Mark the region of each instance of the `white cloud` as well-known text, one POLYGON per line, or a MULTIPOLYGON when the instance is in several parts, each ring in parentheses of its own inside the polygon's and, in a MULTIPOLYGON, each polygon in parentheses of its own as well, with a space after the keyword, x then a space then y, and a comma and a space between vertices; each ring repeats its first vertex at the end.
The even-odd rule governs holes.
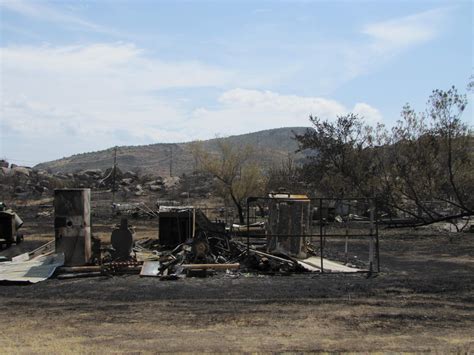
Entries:
MULTIPOLYGON (((0 53, 3 69, 8 76, 12 71, 58 74, 67 78, 75 77, 77 79, 85 75, 88 81, 93 75, 95 81, 106 81, 110 84, 123 83, 127 85, 119 89, 125 90, 139 86, 143 91, 175 87, 215 86, 224 84, 229 82, 233 76, 230 72, 192 61, 182 62, 166 62, 146 57, 143 51, 130 44, 116 43, 114 44, 99 44, 76 46, 50 47, 52 46, 34 47, 23 46, 2 48, 0 53)), ((113 90, 119 87, 112 85, 109 89, 113 90)), ((60 81, 60 76, 51 80, 60 81)), ((81 79, 79 84, 83 84, 81 79)))
POLYGON ((248 58, 252 58, 252 65, 247 68, 261 78, 265 75, 269 87, 289 87, 289 82, 295 87, 304 88, 306 93, 330 95, 340 87, 354 79, 379 70, 384 67, 390 70, 396 59, 418 45, 433 43, 441 36, 452 16, 452 8, 445 7, 398 17, 392 17, 387 20, 359 24, 354 32, 345 31, 351 23, 343 25, 335 33, 327 32, 325 27, 320 28, 313 23, 305 30, 293 31, 278 22, 250 24, 232 38, 218 42, 238 63, 241 57, 246 61, 244 65, 248 65, 248 58))
MULTIPOLYGON (((244 34, 239 30, 233 39, 226 36, 209 47, 228 67, 240 69, 236 71, 195 61, 171 62, 153 58, 135 45, 121 42, 60 46, 9 46, 0 49, 0 96, 1 105, 0 128, 10 133, 18 133, 19 140, 29 141, 40 133, 46 141, 57 141, 62 136, 64 146, 74 145, 76 151, 85 151, 120 144, 133 144, 194 139, 212 137, 215 133, 234 134, 281 126, 307 126, 309 113, 329 119, 351 111, 364 116, 368 122, 380 121, 382 117, 377 109, 364 102, 346 104, 320 96, 322 92, 329 93, 346 82, 387 64, 388 60, 415 46, 435 40, 440 34, 446 22, 449 9, 436 9, 420 13, 365 25, 358 32, 364 36, 357 38, 298 38, 279 31, 277 26, 261 24, 260 32, 251 27, 244 34), (177 88, 197 88, 208 87, 222 94, 210 102, 199 104, 199 109, 191 97, 186 105, 177 99, 161 96, 159 90, 177 88), (228 89, 237 87, 263 88, 296 87, 315 96, 286 95, 274 91, 239 89, 228 89)), ((121 34, 116 31, 82 19, 70 4, 56 3, 50 6, 43 2, 0 0, 0 10, 12 11, 28 18, 57 24, 58 30, 72 29, 133 38, 133 33, 121 34)), ((21 29, 1 24, 10 32, 21 29)), ((41 147, 36 153, 44 160, 53 157, 40 155, 41 147)), ((160 35, 153 33, 154 44, 160 35)))
POLYGON ((225 90, 246 81, 234 73, 195 62, 185 62, 171 63, 149 58, 142 50, 130 44, 117 43, 80 46, 50 47, 4 47, 0 51, 1 71, 1 126, 8 135, 17 137, 20 141, 15 144, 37 141, 48 142, 58 147, 53 156, 43 156, 46 147, 39 146, 31 153, 37 155, 38 160, 49 159, 75 152, 95 150, 119 144, 146 144, 156 142, 171 142, 211 138, 217 133, 227 135, 285 126, 307 126, 309 114, 331 119, 350 111, 361 113, 370 121, 381 119, 380 113, 368 104, 358 103, 351 109, 337 101, 326 98, 285 95, 270 91, 241 89, 225 90), (220 91, 221 95, 196 110, 176 98, 159 96, 160 89, 189 88, 212 87, 214 91, 220 91))
POLYGON ((232 83, 233 73, 196 62, 168 62, 151 59, 141 50, 130 44, 117 43, 79 46, 52 47, 48 46, 36 47, 25 46, 0 48, 1 73, 0 90, 2 128, 6 131, 19 134, 22 140, 27 141, 40 133, 52 139, 75 132, 77 137, 86 138, 90 143, 84 150, 95 149, 116 144, 132 144, 182 140, 188 137, 177 130, 177 124, 186 114, 185 110, 176 102, 162 98, 156 93, 159 89, 202 87, 218 87, 232 83), (119 132, 122 138, 127 131, 128 141, 119 142, 113 132, 119 132))
POLYGON ((372 46, 376 51, 383 52, 392 52, 397 51, 432 40, 439 34, 446 20, 447 9, 435 9, 403 17, 392 19, 386 21, 369 24, 363 28, 362 33, 370 36, 373 42, 372 46))
POLYGON ((53 22, 60 23, 69 27, 73 26, 99 33, 114 35, 120 34, 115 30, 84 20, 74 14, 56 9, 38 1, 10 0, 0 1, 0 6, 7 10, 18 13, 23 16, 28 17, 47 22, 53 22))
POLYGON ((249 90, 239 88, 224 92, 218 99, 222 106, 216 109, 198 108, 192 114, 192 119, 187 122, 188 129, 198 135, 206 126, 222 135, 250 132, 277 127, 294 126, 309 126, 309 114, 325 119, 334 120, 336 116, 351 112, 359 114, 369 123, 380 121, 382 117, 379 111, 366 103, 356 103, 353 108, 349 108, 334 100, 318 97, 305 97, 293 95, 284 95, 269 91, 249 90))
POLYGON ((367 36, 367 40, 362 43, 355 44, 347 43, 343 45, 341 49, 342 67, 345 74, 343 81, 347 81, 369 72, 385 64, 390 60, 402 54, 411 48, 434 40, 439 36, 448 20, 449 8, 438 8, 402 17, 393 18, 385 21, 370 23, 366 25, 362 28, 361 33, 367 36))
POLYGON ((360 116, 364 117, 367 122, 370 123, 381 122, 382 120, 382 116, 378 109, 375 108, 366 103, 356 103, 351 112, 360 116))
POLYGON ((344 106, 333 100, 317 97, 304 97, 293 95, 283 95, 269 91, 247 90, 238 88, 226 92, 221 95, 219 99, 220 102, 231 108, 243 108, 265 112, 280 112, 286 114, 292 114, 297 115, 303 113, 307 116, 312 113, 322 116, 332 117, 336 113, 340 113, 345 111, 344 106))
POLYGON ((312 72, 311 78, 317 78, 315 85, 322 91, 329 93, 348 82, 387 65, 400 56, 417 46, 435 41, 441 35, 449 20, 450 8, 439 8, 406 16, 393 18, 385 21, 369 23, 363 26, 359 31, 363 36, 358 40, 350 40, 333 38, 329 41, 322 40, 311 45, 303 52, 307 53, 300 69, 301 81, 308 80, 308 71, 312 72), (319 65, 311 67, 313 62, 319 65))

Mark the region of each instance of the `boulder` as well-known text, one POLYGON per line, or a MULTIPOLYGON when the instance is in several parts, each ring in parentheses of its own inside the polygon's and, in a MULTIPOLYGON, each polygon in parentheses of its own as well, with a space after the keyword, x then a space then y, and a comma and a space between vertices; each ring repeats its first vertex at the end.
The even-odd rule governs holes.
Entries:
POLYGON ((89 179, 89 175, 88 175, 83 172, 79 172, 79 173, 74 174, 74 178, 82 181, 87 180, 89 179))
POLYGON ((163 185, 164 183, 164 179, 160 176, 157 177, 152 180, 148 182, 150 183, 148 184, 159 185, 163 185))
POLYGON ((36 185, 35 187, 34 185, 34 188, 37 192, 42 193, 49 191, 47 190, 49 189, 45 186, 40 185, 36 185))
POLYGON ((0 174, 5 176, 9 176, 12 175, 12 169, 11 169, 7 167, 1 167, 0 170, 0 174))
POLYGON ((163 184, 164 183, 160 180, 150 180, 152 181, 148 181, 143 184, 148 187, 152 185, 157 185, 162 186, 163 184))
POLYGON ((122 185, 130 185, 133 181, 133 179, 131 178, 125 178, 121 180, 120 183, 122 185))
POLYGON ((35 217, 37 218, 48 217, 52 216, 53 212, 51 211, 41 211, 37 213, 35 217))
POLYGON ((102 171, 101 169, 89 169, 85 170, 81 173, 88 175, 88 176, 97 177, 101 177, 103 172, 102 171))
POLYGON ((45 179, 41 179, 38 181, 38 185, 41 186, 46 186, 44 187, 50 186, 51 183, 50 180, 45 179))
POLYGON ((112 179, 113 179, 114 174, 117 181, 122 179, 124 176, 123 172, 119 169, 121 168, 116 167, 115 171, 115 175, 113 172, 113 168, 107 168, 103 174, 102 173, 102 178, 108 181, 112 179))
POLYGON ((150 185, 149 188, 149 190, 154 192, 161 191, 163 189, 162 185, 150 185))
POLYGON ((63 173, 57 173, 54 175, 52 175, 56 178, 63 180, 71 179, 75 176, 71 174, 71 176, 62 174, 63 173))
POLYGON ((128 171, 123 174, 124 179, 125 178, 136 179, 138 177, 137 173, 130 171, 128 171))
POLYGON ((30 176, 30 173, 31 169, 25 167, 21 167, 17 166, 12 169, 14 175, 19 175, 30 176))
POLYGON ((179 183, 180 182, 180 178, 178 177, 166 177, 163 181, 164 186, 168 189, 176 187, 179 183))

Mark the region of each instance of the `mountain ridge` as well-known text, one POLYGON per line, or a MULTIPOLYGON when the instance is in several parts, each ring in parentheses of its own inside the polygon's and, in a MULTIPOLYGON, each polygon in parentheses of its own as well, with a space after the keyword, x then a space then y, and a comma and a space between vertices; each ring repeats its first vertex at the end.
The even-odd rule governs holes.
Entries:
MULTIPOLYGON (((196 167, 191 151, 191 146, 196 141, 177 143, 155 143, 146 145, 130 146, 117 146, 117 164, 122 171, 131 170, 154 175, 167 176, 171 175, 178 176, 193 172, 196 167)), ((294 133, 302 134, 309 127, 284 127, 266 130, 200 141, 204 149, 210 152, 216 152, 217 148, 216 141, 221 138, 231 144, 250 145, 256 149, 253 159, 266 168, 282 162, 290 155, 298 157, 300 155, 295 153, 298 147, 297 143, 294 139, 294 133)), ((37 164, 34 168, 51 171, 55 173, 60 172, 67 173, 93 169, 100 169, 105 170, 113 165, 115 147, 98 151, 81 153, 55 160, 37 164)))

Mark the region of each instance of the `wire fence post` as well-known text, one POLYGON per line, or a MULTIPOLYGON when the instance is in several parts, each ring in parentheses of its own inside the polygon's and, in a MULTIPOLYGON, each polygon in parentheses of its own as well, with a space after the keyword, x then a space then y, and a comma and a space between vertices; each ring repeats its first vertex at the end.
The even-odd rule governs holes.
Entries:
POLYGON ((379 240, 379 235, 378 222, 378 218, 377 204, 375 198, 374 197, 374 202, 375 226, 376 242, 376 246, 377 266, 377 272, 380 272, 380 259, 379 240))
POLYGON ((369 271, 373 273, 374 255, 374 237, 373 239, 374 233, 374 207, 375 209, 373 198, 369 198, 370 219, 370 230, 369 251, 369 271))
POLYGON ((321 273, 324 273, 323 260, 323 226, 322 207, 322 199, 319 199, 319 203, 320 225, 320 253, 321 273))
POLYGON ((249 254, 250 248, 250 234, 249 217, 249 209, 250 211, 249 202, 250 202, 248 198, 247 199, 247 216, 246 217, 247 221, 247 255, 249 254))

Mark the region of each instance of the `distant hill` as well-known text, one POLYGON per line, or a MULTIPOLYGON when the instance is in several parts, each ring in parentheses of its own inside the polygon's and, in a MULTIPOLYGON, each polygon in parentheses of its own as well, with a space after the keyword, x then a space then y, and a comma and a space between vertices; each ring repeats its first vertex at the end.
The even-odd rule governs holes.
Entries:
MULTIPOLYGON (((122 171, 135 170, 154 175, 169 176, 171 161, 173 175, 178 176, 184 173, 190 173, 196 168, 191 151, 191 143, 158 143, 149 145, 137 146, 126 146, 118 147, 117 156, 117 164, 122 171)), ((244 146, 251 145, 255 147, 256 153, 254 159, 265 168, 275 164, 279 164, 288 157, 288 153, 293 155, 297 148, 297 143, 293 138, 295 132, 300 134, 305 131, 306 127, 290 127, 273 129, 222 138, 230 143, 244 146)), ((67 173, 90 169, 100 169, 105 170, 113 165, 114 147, 101 151, 78 154, 68 157, 35 165, 36 169, 50 170, 55 173, 60 172, 67 173)), ((216 139, 202 141, 204 149, 210 152, 216 151, 216 139)))

